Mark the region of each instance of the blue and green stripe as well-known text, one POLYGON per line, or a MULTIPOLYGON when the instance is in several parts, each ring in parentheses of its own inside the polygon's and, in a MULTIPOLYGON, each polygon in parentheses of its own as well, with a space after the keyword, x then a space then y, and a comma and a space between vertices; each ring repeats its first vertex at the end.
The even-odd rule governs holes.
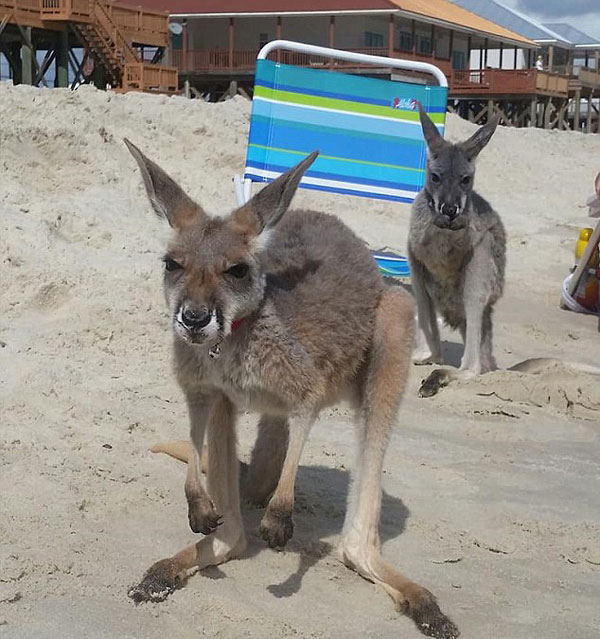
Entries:
POLYGON ((447 93, 445 88, 381 80, 367 77, 284 65, 261 59, 257 66, 245 177, 258 181, 268 181, 293 166, 304 156, 317 148, 321 153, 300 184, 304 187, 385 199, 411 201, 423 186, 426 151, 415 103, 419 100, 443 134, 447 93))

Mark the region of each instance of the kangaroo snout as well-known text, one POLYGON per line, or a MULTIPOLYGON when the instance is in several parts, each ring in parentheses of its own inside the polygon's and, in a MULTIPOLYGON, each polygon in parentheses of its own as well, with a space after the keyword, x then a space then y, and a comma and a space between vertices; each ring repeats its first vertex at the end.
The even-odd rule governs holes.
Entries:
POLYGON ((440 206, 440 213, 446 216, 451 220, 455 218, 460 211, 460 204, 450 204, 443 202, 440 206))
POLYGON ((212 318, 212 312, 206 307, 197 307, 183 304, 181 308, 181 322, 188 330, 198 330, 207 326, 210 322, 212 318))
POLYGON ((201 344, 217 338, 219 334, 220 328, 217 311, 206 306, 193 304, 185 301, 179 308, 174 318, 174 328, 177 335, 186 341, 196 344, 201 344))

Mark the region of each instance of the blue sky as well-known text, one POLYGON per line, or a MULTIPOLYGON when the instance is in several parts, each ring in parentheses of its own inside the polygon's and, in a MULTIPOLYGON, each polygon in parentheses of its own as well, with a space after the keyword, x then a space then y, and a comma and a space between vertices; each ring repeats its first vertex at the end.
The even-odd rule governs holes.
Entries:
POLYGON ((499 0, 504 4, 512 7, 542 22, 568 22, 580 30, 600 40, 600 0, 499 0))

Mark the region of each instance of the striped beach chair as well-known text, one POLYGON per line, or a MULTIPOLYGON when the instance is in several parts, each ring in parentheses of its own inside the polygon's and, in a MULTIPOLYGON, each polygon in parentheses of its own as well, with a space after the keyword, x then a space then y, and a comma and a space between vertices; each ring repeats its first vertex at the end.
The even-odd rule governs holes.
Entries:
MULTIPOLYGON (((419 101, 443 134, 447 100, 447 79, 438 68, 427 63, 361 54, 281 40, 268 43, 258 54, 246 163, 244 175, 235 179, 237 200, 241 205, 251 197, 252 184, 271 181, 317 148, 321 153, 300 182, 300 187, 363 197, 405 202, 412 202, 424 184, 426 155, 426 145, 422 134, 417 105, 419 101), (315 68, 300 67, 268 60, 267 56, 276 49, 284 49, 319 57, 387 68, 415 71, 432 75, 438 84, 385 80, 315 68)), ((388 271, 399 270, 406 274, 408 267, 405 258, 402 266, 397 262, 390 268, 395 256, 388 251, 381 252, 388 271)))

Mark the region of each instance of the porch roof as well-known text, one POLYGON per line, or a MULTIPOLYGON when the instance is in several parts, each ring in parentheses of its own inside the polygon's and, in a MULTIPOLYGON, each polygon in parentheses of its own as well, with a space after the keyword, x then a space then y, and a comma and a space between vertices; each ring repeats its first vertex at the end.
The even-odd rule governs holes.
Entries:
POLYGON ((296 15, 309 14, 323 14, 328 15, 362 13, 383 13, 401 15, 408 18, 470 33, 482 38, 488 38, 515 46, 534 49, 538 44, 523 36, 460 7, 447 0, 287 0, 283 2, 279 0, 124 0, 130 4, 141 5, 153 9, 168 10, 172 17, 227 17, 296 15))
POLYGON ((567 23, 546 23, 543 25, 557 33, 570 42, 577 48, 590 49, 600 49, 600 43, 599 39, 585 33, 567 23))
POLYGON ((481 36, 494 38, 503 42, 526 48, 536 48, 537 44, 528 38, 502 26, 480 15, 455 4, 447 0, 392 0, 392 4, 396 5, 401 11, 410 14, 421 16, 430 21, 446 23, 452 27, 474 32, 481 36))
POLYGON ((540 44, 556 44, 568 49, 572 43, 541 23, 511 7, 507 6, 496 0, 451 0, 454 4, 479 15, 515 33, 519 33, 523 36, 540 44))

